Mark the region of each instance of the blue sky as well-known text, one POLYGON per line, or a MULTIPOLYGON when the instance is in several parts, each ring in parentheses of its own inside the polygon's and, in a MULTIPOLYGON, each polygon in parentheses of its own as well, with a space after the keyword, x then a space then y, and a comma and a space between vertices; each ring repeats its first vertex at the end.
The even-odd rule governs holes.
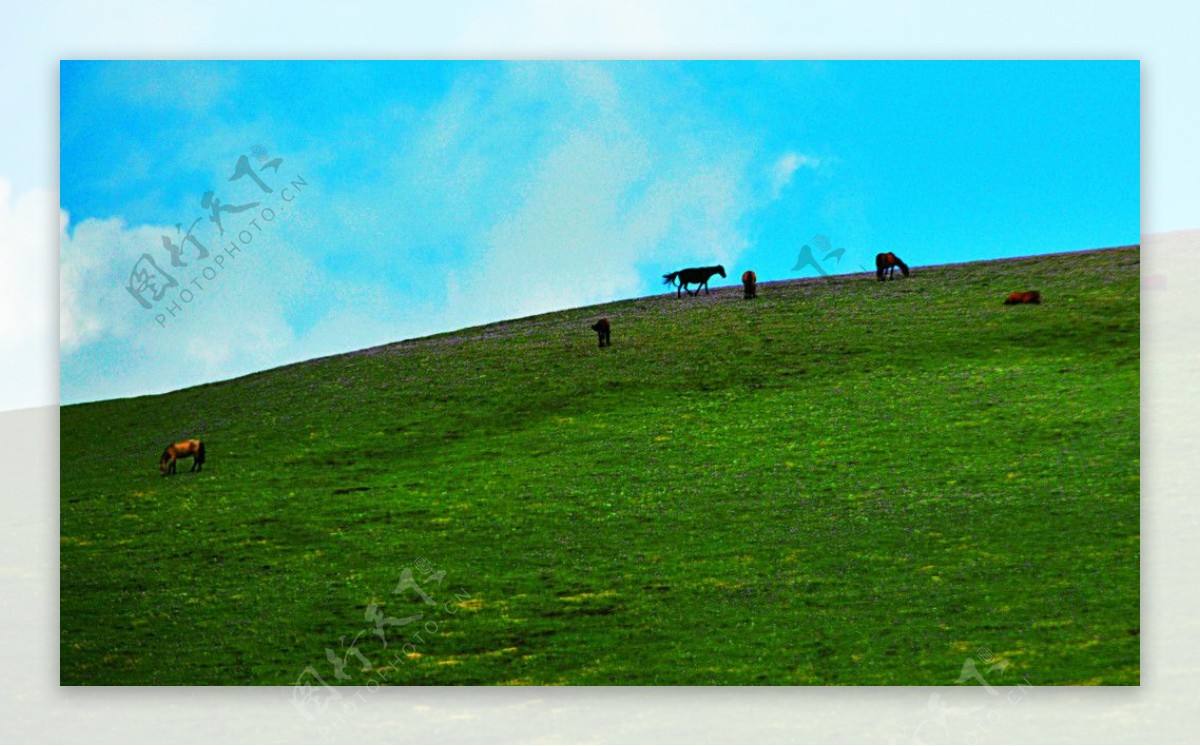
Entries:
POLYGON ((61 399, 64 403, 161 392, 318 356, 505 318, 659 292, 661 273, 680 267, 723 262, 732 278, 749 267, 764 281, 812 275, 792 270, 801 247, 822 235, 846 254, 824 264, 829 272, 857 271, 879 251, 893 250, 914 266, 1137 243, 1139 239, 1139 63, 1138 62, 63 62, 61 67, 60 316, 61 399), (124 288, 143 253, 180 282, 147 310, 124 288), (173 269, 161 237, 180 238, 198 217, 194 234, 214 254, 202 261, 184 244, 186 267, 173 269), (211 190, 228 206, 260 203, 244 212, 224 214, 222 239, 200 201, 211 190), (269 194, 245 178, 229 181, 241 156, 256 169, 280 157, 279 171, 260 171, 269 194), (242 228, 253 238, 207 276, 200 273, 242 228), (156 320, 174 300, 182 310, 162 323, 156 320), (267 223, 261 209, 286 208, 267 223), (190 302, 177 298, 196 279, 190 302))

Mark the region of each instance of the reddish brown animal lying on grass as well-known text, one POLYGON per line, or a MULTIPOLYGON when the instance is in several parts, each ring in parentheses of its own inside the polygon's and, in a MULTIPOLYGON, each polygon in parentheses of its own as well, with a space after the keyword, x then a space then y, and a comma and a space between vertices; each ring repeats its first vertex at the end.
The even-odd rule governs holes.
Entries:
POLYGON ((164 451, 160 459, 160 471, 163 477, 176 473, 176 462, 178 458, 193 457, 193 463, 190 471, 201 472, 205 459, 205 447, 202 441, 194 438, 169 445, 164 451))
POLYGON ((595 324, 590 327, 597 332, 599 341, 599 347, 611 346, 610 332, 611 334, 610 324, 607 318, 602 318, 595 324))
POLYGON ((1039 291, 1028 291, 1026 292, 1012 292, 1003 303, 1007 305, 1024 304, 1040 304, 1041 298, 1039 291))
POLYGON ((756 297, 756 286, 757 278, 755 272, 748 270, 742 274, 742 280, 744 287, 744 299, 751 299, 756 297))

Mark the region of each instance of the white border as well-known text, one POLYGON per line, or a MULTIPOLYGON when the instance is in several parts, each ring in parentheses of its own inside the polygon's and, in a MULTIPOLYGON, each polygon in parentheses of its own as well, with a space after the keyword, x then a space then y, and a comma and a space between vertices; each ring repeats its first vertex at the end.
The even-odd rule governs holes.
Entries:
MULTIPOLYGON (((815 689, 390 689, 367 696, 352 719, 327 735, 296 715, 288 689, 66 689, 58 687, 58 416, 52 406, 0 414, 0 499, 5 515, 0 546, 0 739, 35 742, 696 742, 1092 742, 1189 743, 1200 731, 1197 640, 1200 636, 1195 577, 1199 569, 1195 426, 1200 395, 1200 314, 1190 278, 1200 277, 1199 231, 1146 237, 1143 254, 1143 685, 1136 688, 1036 689, 1000 710, 984 689, 949 688, 815 689), (934 694, 956 710, 944 731, 928 726, 934 694)), ((221 1, 125 7, 114 2, 6 6, 0 51, 8 97, 0 130, 6 150, 28 150, 6 175, 18 189, 57 186, 57 61, 61 58, 424 58, 429 57, 782 58, 1122 58, 1143 60, 1143 227, 1159 231, 1195 227, 1198 99, 1195 95, 1197 5, 1182 3, 972 3, 929 2, 769 3, 577 3, 327 3, 314 10, 292 1, 245 4, 221 1)), ((30 352, 36 364, 57 363, 53 344, 30 352)))

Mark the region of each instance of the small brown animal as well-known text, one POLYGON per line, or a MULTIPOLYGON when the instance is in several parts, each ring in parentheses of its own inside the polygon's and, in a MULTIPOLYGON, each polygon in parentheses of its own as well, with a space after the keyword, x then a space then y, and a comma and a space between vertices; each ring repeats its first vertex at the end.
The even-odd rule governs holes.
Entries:
POLYGON ((196 472, 201 471, 206 459, 204 442, 196 439, 190 439, 167 446, 160 459, 160 473, 165 477, 176 473, 176 462, 178 458, 193 457, 193 463, 190 470, 196 472))
POLYGON ((1026 292, 1014 292, 1010 294, 1004 302, 1005 305, 1026 304, 1040 304, 1041 298, 1039 291, 1028 291, 1026 292))
POLYGON ((876 258, 877 272, 877 280, 882 281, 893 279, 896 267, 900 268, 904 277, 909 277, 909 267, 897 256, 893 252, 878 253, 876 258))
POLYGON ((597 332, 600 349, 611 345, 611 331, 610 324, 607 318, 603 318, 590 327, 597 332))
POLYGON ((757 278, 755 272, 748 270, 742 274, 742 280, 744 287, 744 298, 749 299, 756 298, 756 286, 757 278))

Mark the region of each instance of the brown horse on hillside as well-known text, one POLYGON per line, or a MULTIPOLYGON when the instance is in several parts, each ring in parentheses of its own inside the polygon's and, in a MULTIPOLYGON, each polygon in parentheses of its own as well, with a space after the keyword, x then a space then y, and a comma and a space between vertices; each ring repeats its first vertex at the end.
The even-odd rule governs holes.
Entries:
POLYGON ((1014 292, 1010 294, 1004 302, 1005 305, 1026 304, 1040 304, 1041 298, 1039 291, 1028 291, 1026 292, 1014 292))
POLYGON ((878 253, 876 258, 877 274, 877 279, 881 282, 892 278, 895 268, 899 267, 905 277, 909 277, 909 267, 897 256, 893 252, 878 253))
POLYGON ((749 299, 756 298, 756 288, 757 278, 755 272, 748 270, 742 274, 742 280, 744 287, 744 298, 749 299))
POLYGON ((611 346, 611 328, 610 323, 607 318, 603 318, 591 326, 592 331, 597 331, 600 349, 606 346, 611 346))
POLYGON ((196 439, 190 439, 167 446, 160 459, 160 473, 165 477, 176 473, 176 461, 180 458, 190 457, 194 460, 190 471, 200 472, 205 462, 205 447, 203 441, 196 439))

